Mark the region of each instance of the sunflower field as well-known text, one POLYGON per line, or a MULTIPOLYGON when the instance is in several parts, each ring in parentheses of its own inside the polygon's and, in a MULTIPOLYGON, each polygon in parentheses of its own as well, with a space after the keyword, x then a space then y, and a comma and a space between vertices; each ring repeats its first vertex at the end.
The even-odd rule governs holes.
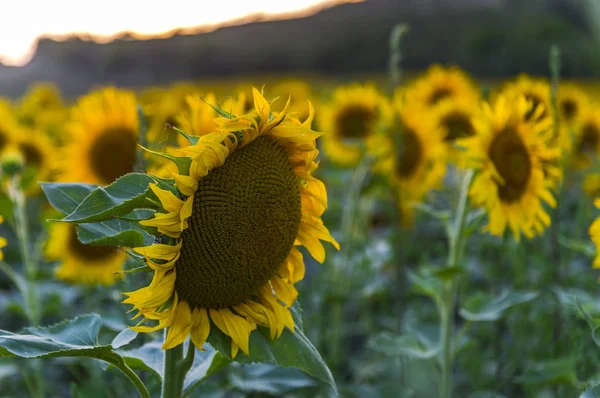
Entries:
POLYGON ((293 78, 238 81, 188 82, 135 89, 112 86, 94 87, 78 98, 64 98, 54 84, 40 81, 18 100, 0 99, 0 308, 0 395, 8 397, 443 397, 600 397, 600 320, 599 279, 600 251, 600 85, 561 79, 561 56, 558 46, 549 51, 547 76, 517 75, 494 81, 478 80, 456 66, 435 64, 423 71, 408 74, 400 68, 399 44, 405 29, 400 25, 392 34, 389 77, 357 81, 293 78))

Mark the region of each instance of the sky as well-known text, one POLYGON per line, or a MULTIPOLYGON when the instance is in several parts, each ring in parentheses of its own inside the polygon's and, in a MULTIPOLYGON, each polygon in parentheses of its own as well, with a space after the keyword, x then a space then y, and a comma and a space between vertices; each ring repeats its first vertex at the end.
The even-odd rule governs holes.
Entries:
POLYGON ((275 14, 298 11, 320 4, 341 2, 329 0, 147 0, 102 0, 98 1, 64 0, 8 0, 7 4, 2 5, 2 17, 0 21, 0 62, 9 65, 22 65, 28 62, 34 53, 37 40, 39 36, 62 37, 76 33, 88 33, 93 35, 97 41, 106 41, 119 32, 130 31, 145 35, 157 35, 178 28, 191 28, 199 26, 216 24, 258 13, 275 14))

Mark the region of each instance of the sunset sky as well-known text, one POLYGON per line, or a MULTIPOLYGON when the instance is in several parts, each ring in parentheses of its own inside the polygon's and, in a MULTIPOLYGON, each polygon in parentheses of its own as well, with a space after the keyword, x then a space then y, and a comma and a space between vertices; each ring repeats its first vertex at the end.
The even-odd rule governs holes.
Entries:
POLYGON ((145 35, 163 33, 178 28, 189 28, 205 25, 219 24, 231 20, 258 13, 277 14, 298 11, 321 4, 343 2, 334 0, 200 0, 193 1, 185 0, 113 0, 91 1, 57 0, 48 1, 38 0, 17 0, 2 5, 3 18, 0 24, 0 62, 9 65, 21 65, 29 61, 34 51, 37 38, 41 36, 63 36, 75 33, 89 33, 96 36, 98 40, 106 40, 119 32, 130 31, 145 35))

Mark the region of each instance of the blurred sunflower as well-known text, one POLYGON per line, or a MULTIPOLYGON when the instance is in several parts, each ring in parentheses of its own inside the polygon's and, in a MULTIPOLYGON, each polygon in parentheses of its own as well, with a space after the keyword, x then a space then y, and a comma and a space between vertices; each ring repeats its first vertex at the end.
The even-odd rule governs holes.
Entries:
MULTIPOLYGON (((215 131, 217 127, 215 119, 218 115, 217 111, 210 104, 217 104, 216 96, 212 93, 208 93, 204 98, 198 95, 190 96, 186 97, 186 105, 183 110, 176 118, 177 126, 184 131, 192 135, 201 136, 215 131)), ((220 106, 224 111, 235 115, 240 115, 244 113, 246 99, 244 93, 239 93, 236 98, 228 97, 220 106)), ((184 146, 187 141, 184 137, 178 134, 178 146, 184 146)))
POLYGON ((64 105, 60 92, 54 83, 40 82, 31 85, 26 93, 20 100, 17 105, 16 111, 18 118, 22 124, 54 135, 59 135, 59 130, 66 119, 68 114, 67 109, 64 105))
POLYGON ((4 152, 8 148, 13 144, 21 133, 23 129, 18 120, 14 112, 10 103, 1 99, 0 100, 0 153, 4 152))
POLYGON ((27 189, 27 193, 32 194, 40 192, 40 187, 37 181, 49 181, 53 179, 56 168, 55 146, 43 131, 35 131, 28 128, 21 127, 18 135, 13 144, 23 157, 25 168, 31 168, 33 180, 27 189))
POLYGON ((422 108, 415 106, 403 105, 397 97, 394 103, 394 110, 396 114, 396 120, 385 134, 379 134, 367 143, 369 152, 375 156, 376 162, 373 168, 375 172, 385 175, 397 190, 397 197, 401 212, 401 218, 403 225, 410 226, 414 218, 414 204, 418 203, 428 191, 438 187, 446 171, 447 146, 444 141, 447 132, 435 124, 433 119, 423 117, 422 108))
POLYGON ((304 277, 303 255, 295 246, 302 244, 319 263, 325 259, 325 251, 320 240, 336 243, 322 222, 321 216, 327 206, 325 185, 311 175, 317 167, 315 141, 321 134, 310 129, 312 115, 303 123, 286 115, 286 108, 274 118, 269 104, 259 92, 254 90, 255 113, 231 119, 219 119, 219 131, 201 136, 196 143, 178 151, 193 159, 188 173, 174 175, 179 192, 175 193, 150 185, 163 207, 152 219, 141 221, 142 225, 157 228, 163 243, 133 249, 146 257, 147 264, 156 272, 150 285, 130 293, 124 303, 131 304, 145 320, 159 321, 156 326, 137 325, 133 330, 147 332, 169 327, 163 348, 168 349, 183 343, 189 335, 193 344, 201 350, 211 331, 211 323, 231 338, 231 355, 235 356, 240 349, 248 355, 250 333, 259 325, 269 328, 271 339, 279 337, 286 326, 293 331, 294 323, 289 309, 296 299, 298 293, 293 285, 304 277))
POLYGON ((457 141, 464 138, 476 135, 475 122, 480 116, 481 111, 479 102, 473 102, 460 98, 450 98, 440 101, 431 114, 434 125, 443 131, 443 140, 448 144, 449 150, 448 156, 450 161, 460 166, 465 166, 465 152, 456 146, 457 141))
POLYGON ((66 127, 68 139, 63 149, 59 180, 81 182, 103 185, 108 185, 120 177, 133 171, 136 160, 136 155, 139 124, 135 94, 129 91, 108 87, 89 94, 81 98, 77 106, 73 109, 71 119, 66 127))
MULTIPOLYGON (((306 82, 294 79, 284 80, 268 88, 268 92, 278 93, 281 98, 287 99, 288 97, 292 98, 288 111, 289 114, 296 114, 299 119, 304 120, 309 116, 309 108, 307 105, 309 100, 311 100, 312 92, 311 86, 306 82)), ((281 107, 273 109, 280 112, 281 107)), ((277 101, 283 106, 284 101, 277 101)), ((273 104, 274 108, 277 105, 273 104)))
POLYGON ((563 123, 570 127, 577 125, 578 121, 590 106, 589 98, 585 92, 577 86, 573 84, 561 83, 558 89, 557 96, 559 114, 563 123))
POLYGON ((414 80, 406 87, 405 94, 405 99, 408 103, 428 109, 432 108, 445 99, 460 98, 467 102, 478 102, 481 96, 480 91, 477 86, 464 71, 457 67, 444 67, 440 65, 433 65, 429 67, 425 73, 414 80))
POLYGON ((359 163, 363 155, 363 147, 368 140, 375 136, 378 130, 390 120, 391 114, 391 108, 386 98, 372 85, 354 85, 337 88, 334 92, 331 102, 322 106, 321 124, 322 130, 328 132, 323 138, 323 149, 334 164, 343 167, 353 167, 359 163))
POLYGON ((545 79, 533 78, 521 73, 514 81, 505 83, 499 92, 495 93, 492 97, 492 101, 501 97, 507 97, 509 101, 514 100, 516 101, 519 97, 524 96, 526 100, 532 103, 530 110, 524 116, 526 120, 531 119, 538 109, 538 107, 543 108, 540 115, 542 118, 551 116, 552 110, 550 83, 545 79))
POLYGON ((75 283, 111 285, 121 277, 119 273, 127 257, 126 253, 114 247, 82 244, 77 237, 75 225, 68 223, 51 223, 49 231, 49 238, 46 245, 45 252, 47 259, 51 261, 62 261, 55 271, 58 279, 75 283))
POLYGON ((573 129, 575 135, 573 148, 571 156, 571 162, 574 167, 580 169, 589 167, 598 162, 598 158, 600 155, 600 111, 591 107, 581 115, 579 121, 573 129))
POLYGON ((552 222, 543 205, 545 203, 554 207, 556 203, 551 191, 553 184, 545 175, 555 175, 556 161, 561 152, 556 148, 548 148, 547 143, 552 133, 552 121, 549 117, 541 118, 537 115, 527 122, 526 117, 532 110, 534 104, 520 96, 517 101, 499 96, 492 107, 484 104, 484 115, 476 123, 477 134, 461 142, 467 149, 467 155, 472 166, 477 172, 470 189, 470 196, 475 206, 484 207, 488 213, 489 223, 486 229, 490 234, 502 236, 507 227, 512 231, 515 239, 518 241, 522 232, 528 239, 540 233, 552 222))
POLYGON ((147 135, 149 141, 160 144, 157 146, 178 146, 180 135, 175 131, 166 127, 167 124, 181 128, 177 119, 178 115, 186 108, 186 98, 191 95, 198 95, 199 90, 196 86, 190 85, 178 85, 168 89, 158 90, 154 90, 144 93, 143 109, 147 119, 148 126, 147 135))

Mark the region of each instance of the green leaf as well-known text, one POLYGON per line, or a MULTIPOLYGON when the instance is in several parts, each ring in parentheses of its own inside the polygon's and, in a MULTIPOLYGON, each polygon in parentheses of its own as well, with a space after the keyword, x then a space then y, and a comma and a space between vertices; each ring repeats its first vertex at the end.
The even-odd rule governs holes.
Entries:
POLYGON ((118 219, 113 219, 101 222, 81 224, 77 225, 77 234, 80 241, 85 244, 127 247, 134 247, 147 246, 152 244, 154 240, 154 236, 145 231, 137 222, 118 219))
POLYGON ((453 279, 465 273, 465 269, 459 266, 451 266, 449 267, 445 267, 438 270, 433 273, 435 276, 444 281, 452 280, 453 279))
POLYGON ((231 360, 209 346, 207 346, 204 352, 197 350, 196 351, 193 365, 185 377, 184 382, 184 396, 190 396, 191 392, 205 380, 230 364, 231 360))
MULTIPOLYGON (((290 367, 298 369, 330 385, 337 395, 337 388, 332 374, 317 350, 305 335, 297 322, 294 334, 286 328, 278 339, 270 341, 267 328, 260 327, 250 335, 250 357, 240 351, 235 358, 235 362, 247 364, 254 363, 270 363, 285 367, 290 367)), ((215 327, 211 331, 208 341, 214 348, 227 358, 231 358, 231 339, 215 327)))
POLYGON ((135 209, 151 207, 151 203, 146 199, 150 192, 149 185, 157 183, 161 188, 165 185, 164 180, 160 180, 148 174, 136 173, 130 173, 118 179, 113 183, 105 187, 98 187, 92 191, 77 207, 77 208, 61 221, 69 222, 86 223, 101 221, 116 217, 124 216, 130 213, 135 209))
POLYGON ((431 297, 438 301, 441 296, 442 287, 442 283, 440 279, 434 276, 426 274, 424 267, 417 272, 418 273, 408 271, 408 278, 411 283, 411 287, 414 292, 418 294, 431 297))
POLYGON ((187 134, 187 133, 180 129, 176 127, 169 124, 166 126, 174 130, 183 136, 183 137, 187 139, 190 145, 194 145, 199 141, 200 137, 187 134))
POLYGON ((582 394, 581 394, 579 398, 596 398, 600 397, 600 383, 588 387, 582 394))
POLYGON ((516 380, 518 383, 525 384, 536 384, 553 385, 560 384, 577 385, 578 383, 576 372, 576 358, 561 358, 558 359, 530 364, 523 375, 519 376, 516 380))
POLYGON ((65 214, 71 214, 83 200, 91 192, 99 186, 95 185, 85 184, 79 183, 39 183, 50 204, 56 209, 65 214))
POLYGON ((459 313, 464 319, 472 321, 494 321, 500 319, 504 311, 516 305, 524 303, 532 300, 539 296, 538 292, 526 291, 521 292, 515 291, 505 290, 501 295, 495 298, 485 292, 471 297, 466 302, 464 307, 460 309, 459 313))
POLYGON ((252 395, 252 393, 262 393, 271 396, 286 396, 299 389, 312 387, 316 384, 315 380, 295 369, 287 369, 265 364, 257 364, 252 366, 241 368, 238 372, 231 374, 229 379, 231 384, 237 389, 248 395, 252 395))
POLYGON ((434 357, 439 351, 438 347, 432 346, 428 340, 417 334, 397 335, 387 332, 382 332, 369 340, 368 347, 379 353, 390 356, 405 356, 418 359, 428 359, 434 357))
POLYGON ((16 334, 11 332, 0 330, 0 356, 15 356, 25 358, 52 357, 77 356, 87 356, 98 357, 110 353, 113 348, 109 345, 98 345, 97 339, 101 324, 101 317, 95 314, 81 316, 49 327, 26 328, 23 334, 16 334))
POLYGON ((134 331, 129 328, 125 328, 127 329, 122 330, 113 340, 110 345, 115 349, 122 347, 128 344, 132 341, 137 337, 138 333, 134 331))
POLYGON ((132 211, 132 212, 118 218, 122 219, 134 221, 145 220, 150 218, 154 215, 155 211, 156 210, 150 209, 136 209, 132 211))
POLYGON ((151 372, 161 379, 163 376, 163 370, 164 350, 162 350, 162 342, 158 341, 153 341, 143 345, 140 347, 129 350, 120 350, 116 351, 124 358, 126 364, 132 368, 151 372))

